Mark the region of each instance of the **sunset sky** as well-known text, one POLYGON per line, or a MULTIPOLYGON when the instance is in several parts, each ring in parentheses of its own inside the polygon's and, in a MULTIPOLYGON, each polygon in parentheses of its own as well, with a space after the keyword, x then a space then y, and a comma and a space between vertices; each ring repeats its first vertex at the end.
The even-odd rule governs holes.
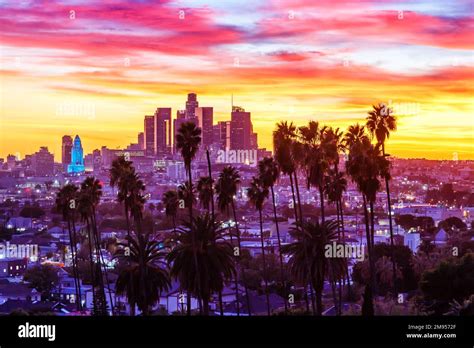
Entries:
POLYGON ((62 134, 80 135, 86 153, 104 144, 112 148, 123 147, 136 140, 137 132, 142 131, 144 115, 153 113, 157 107, 173 107, 173 118, 177 109, 183 109, 187 92, 196 92, 201 106, 214 106, 215 122, 230 118, 231 101, 251 112, 255 130, 259 133, 259 146, 271 148, 271 134, 277 120, 291 120, 300 125, 312 119, 345 129, 350 123, 363 122, 372 104, 379 102, 392 103, 400 125, 387 144, 388 151, 395 156, 452 159, 455 152, 459 159, 474 159, 474 55, 474 17, 473 0, 396 1, 342 0, 315 0, 127 1, 0 1, 0 158, 9 153, 23 155, 37 151, 40 146, 48 146, 59 161, 62 134))

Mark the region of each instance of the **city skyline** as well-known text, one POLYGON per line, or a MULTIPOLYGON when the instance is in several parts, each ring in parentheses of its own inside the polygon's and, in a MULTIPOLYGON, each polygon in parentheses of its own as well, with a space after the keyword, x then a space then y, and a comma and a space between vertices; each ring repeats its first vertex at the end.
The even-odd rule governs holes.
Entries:
POLYGON ((231 101, 252 113, 252 120, 260 147, 272 150, 271 135, 277 121, 288 120, 301 126, 311 119, 343 129, 355 122, 363 123, 372 104, 391 101, 399 117, 397 129, 386 146, 392 156, 410 158, 449 159, 474 159, 473 143, 472 62, 472 4, 459 0, 448 3, 416 1, 410 3, 363 1, 320 2, 312 4, 296 1, 259 2, 251 5, 230 1, 224 5, 206 4, 201 1, 167 1, 152 5, 147 1, 125 4, 89 2, 78 4, 53 1, 47 5, 30 3, 14 4, 3 3, 0 17, 2 40, 0 157, 19 153, 22 158, 46 145, 54 154, 57 162, 61 160, 61 137, 65 134, 80 134, 86 154, 104 145, 110 148, 123 147, 136 140, 136 135, 143 127, 143 116, 152 114, 158 107, 172 107, 171 118, 176 118, 176 110, 183 109, 184 95, 192 91, 200 95, 200 105, 214 107, 214 123, 230 119, 231 101))

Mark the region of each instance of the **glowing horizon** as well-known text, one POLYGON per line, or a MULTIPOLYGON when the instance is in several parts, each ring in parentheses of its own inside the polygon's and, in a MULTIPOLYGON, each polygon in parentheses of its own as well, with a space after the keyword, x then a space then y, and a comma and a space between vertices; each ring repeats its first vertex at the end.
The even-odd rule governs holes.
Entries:
POLYGON ((187 92, 197 93, 200 106, 214 106, 214 122, 230 119, 230 97, 234 94, 234 103, 251 112, 260 147, 272 148, 271 135, 277 121, 287 120, 301 126, 311 119, 343 129, 356 122, 363 123, 371 105, 380 102, 393 103, 398 114, 398 129, 388 140, 387 149, 393 156, 409 158, 452 159, 455 152, 460 160, 474 159, 474 107, 473 14, 471 1, 420 1, 322 0, 314 4, 300 0, 257 1, 247 4, 232 0, 217 4, 200 0, 174 1, 53 1, 45 3, 32 1, 12 2, 0 1, 0 86, 0 158, 10 154, 30 155, 45 145, 60 160, 61 136, 80 134, 85 154, 104 145, 110 148, 124 147, 136 140, 137 133, 143 130, 143 117, 153 113, 157 107, 171 107, 174 118, 178 109, 183 109, 187 92), (93 107, 94 115, 71 115, 58 112, 65 105, 93 107))

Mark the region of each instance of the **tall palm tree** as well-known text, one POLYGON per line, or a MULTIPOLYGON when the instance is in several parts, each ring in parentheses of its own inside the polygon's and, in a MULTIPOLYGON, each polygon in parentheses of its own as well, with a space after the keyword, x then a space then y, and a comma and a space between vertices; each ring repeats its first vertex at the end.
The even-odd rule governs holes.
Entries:
MULTIPOLYGON (((235 226, 237 241, 238 255, 237 253, 238 266, 241 266, 241 256, 242 252, 241 247, 241 239, 240 230, 237 218, 235 203, 234 201, 240 181, 240 175, 234 167, 230 166, 225 166, 219 175, 215 187, 217 198, 217 205, 220 211, 228 216, 230 215, 230 210, 232 210, 233 217, 235 222, 235 226)), ((235 282, 236 304, 237 315, 240 316, 239 295, 238 285, 239 281, 239 272, 237 272, 233 282, 235 282)), ((247 286, 244 283, 248 312, 250 316, 251 314, 250 300, 247 286)), ((243 274, 245 269, 238 267, 243 274)), ((233 243, 233 237, 230 233, 231 243, 233 243)))
POLYGON ((113 189, 116 185, 118 188, 117 198, 120 203, 124 203, 125 216, 126 220, 127 228, 127 234, 130 238, 130 227, 129 214, 130 208, 126 202, 126 198, 129 196, 129 192, 130 182, 135 171, 134 167, 132 166, 132 162, 125 159, 125 156, 120 156, 113 161, 110 170, 110 185, 113 189))
MULTIPOLYGON (((389 137, 391 131, 395 131, 397 127, 397 122, 396 118, 393 114, 393 110, 384 104, 379 104, 377 105, 373 105, 371 111, 369 111, 366 121, 366 126, 373 139, 376 139, 377 143, 381 145, 383 156, 387 156, 385 149, 385 142, 389 137)), ((396 277, 396 264, 394 256, 394 244, 393 231, 392 214, 389 181, 388 176, 385 179, 385 185, 386 189, 389 223, 390 235, 391 253, 392 263, 393 285, 394 289, 393 290, 395 296, 397 292, 396 277)))
POLYGON ((169 263, 171 268, 171 276, 178 279, 182 288, 203 301, 203 315, 209 315, 209 302, 212 294, 221 292, 224 286, 225 281, 230 279, 236 273, 233 261, 233 250, 232 245, 225 240, 225 231, 219 228, 219 224, 213 221, 208 212, 193 219, 191 223, 185 222, 183 228, 179 228, 177 233, 176 244, 167 257, 169 263), (198 266, 192 261, 195 254, 197 254, 198 266))
POLYGON ((259 177, 265 187, 269 187, 272 197, 272 201, 274 217, 276 228, 279 254, 280 270, 280 275, 284 291, 285 301, 285 314, 288 310, 286 281, 285 279, 283 261, 283 255, 281 251, 281 240, 278 220, 276 208, 276 203, 274 189, 274 185, 278 179, 280 175, 280 170, 276 161, 271 157, 266 157, 259 162, 258 165, 259 177))
POLYGON ((71 256, 75 286, 77 311, 82 311, 82 300, 80 280, 78 271, 77 254, 77 239, 75 225, 75 213, 78 195, 78 187, 72 184, 68 184, 61 188, 57 194, 56 203, 56 210, 62 214, 63 220, 67 221, 70 244, 71 256))
POLYGON ((129 246, 129 249, 122 248, 118 250, 116 257, 120 259, 124 259, 126 265, 119 274, 116 283, 117 294, 121 295, 125 294, 129 303, 132 308, 138 307, 145 316, 149 314, 150 308, 158 302, 161 292, 168 290, 171 284, 167 266, 164 260, 167 252, 163 242, 159 241, 150 240, 149 233, 139 233, 133 238, 129 238, 129 244, 118 244, 124 247, 129 246), (125 250, 129 251, 126 254, 125 250))
MULTIPOLYGON (((82 182, 78 200, 79 206, 79 211, 82 219, 86 224, 88 237, 89 255, 92 284, 93 302, 95 315, 107 315, 107 307, 102 267, 102 259, 100 253, 100 246, 96 220, 96 208, 100 200, 102 194, 100 181, 92 177, 88 177, 82 182)), ((111 299, 111 303, 113 307, 113 303, 111 299)), ((111 297, 110 291, 109 296, 111 297)))
POLYGON ((167 217, 171 217, 172 219, 174 230, 176 230, 176 218, 179 206, 179 199, 178 192, 175 190, 167 190, 163 195, 163 196, 162 200, 165 207, 165 213, 167 217))
POLYGON ((202 207, 208 211, 210 211, 211 202, 213 199, 213 187, 212 189, 213 184, 212 179, 208 176, 204 176, 206 177, 201 177, 198 181, 197 186, 198 196, 202 207))
MULTIPOLYGON (((176 137, 176 149, 180 152, 184 162, 188 178, 188 186, 191 193, 193 186, 192 179, 192 172, 191 170, 192 162, 198 152, 201 141, 201 129, 192 122, 185 122, 179 127, 176 137)), ((188 205, 189 213, 189 220, 192 228, 193 214, 193 201, 191 198, 188 205)), ((197 270, 199 266, 197 257, 197 253, 194 249, 194 254, 193 259, 197 270)), ((191 315, 190 306, 188 306, 188 315, 191 315)), ((198 297, 200 308, 202 308, 201 300, 198 297)), ((195 239, 195 234, 193 233, 190 235, 195 239)), ((199 286, 200 278, 198 278, 198 288, 199 286)), ((192 244, 195 245, 196 241, 192 244)))
MULTIPOLYGON (((250 186, 247 190, 247 194, 250 202, 255 206, 259 213, 260 229, 261 250, 262 254, 263 268, 263 274, 265 275, 267 270, 265 255, 265 248, 263 234, 263 219, 262 215, 263 205, 265 201, 269 194, 269 191, 260 178, 253 177, 250 186)), ((267 314, 270 316, 271 313, 268 286, 268 279, 264 275, 265 291, 267 307, 267 314)))
MULTIPOLYGON (((375 229, 374 224, 374 219, 375 215, 374 208, 377 193, 381 187, 380 179, 389 176, 389 163, 380 151, 380 146, 371 144, 367 136, 363 136, 350 145, 349 143, 349 155, 346 164, 346 170, 348 174, 356 184, 363 197, 363 204, 366 228, 366 235, 369 258, 370 274, 370 279, 371 283, 370 290, 370 294, 375 294, 376 290, 375 271, 375 262, 373 253, 375 229), (367 208, 367 204, 369 204, 370 210, 370 217, 367 208)), ((373 296, 367 296, 370 300, 373 296)), ((368 306, 373 307, 373 303, 368 306)), ((369 314, 374 311, 368 311, 369 314)))
POLYGON ((295 221, 298 221, 298 201, 296 200, 295 191, 294 175, 296 175, 296 164, 293 156, 296 152, 293 145, 296 138, 296 126, 291 122, 284 121, 277 123, 276 129, 273 132, 273 143, 274 157, 282 173, 289 176, 292 193, 293 204, 295 219, 295 221))
MULTIPOLYGON (((341 258, 330 259, 325 256, 325 246, 337 240, 337 222, 331 220, 321 223, 318 221, 304 221, 298 228, 293 228, 292 233, 296 241, 290 244, 283 246, 283 252, 290 256, 288 265, 291 273, 295 281, 299 283, 306 283, 308 280, 316 290, 317 314, 321 315, 323 311, 322 294, 324 286, 324 281, 327 277, 332 282, 342 276, 345 271, 345 260, 341 258), (309 255, 309 261, 306 255, 309 255)), ((335 305, 337 309, 337 302, 335 299, 335 305)))

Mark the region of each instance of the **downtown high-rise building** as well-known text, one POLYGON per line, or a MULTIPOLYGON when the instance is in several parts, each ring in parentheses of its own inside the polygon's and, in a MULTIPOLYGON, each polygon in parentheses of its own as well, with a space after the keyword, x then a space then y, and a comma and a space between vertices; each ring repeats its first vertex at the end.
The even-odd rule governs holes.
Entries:
POLYGON ((246 111, 242 108, 237 106, 233 106, 231 115, 230 128, 230 148, 234 150, 248 150, 257 149, 256 141, 256 137, 253 131, 253 128, 251 120, 251 113, 246 111))
POLYGON ((211 146, 213 142, 213 107, 198 107, 195 109, 195 113, 197 120, 197 124, 201 129, 202 133, 201 134, 201 149, 205 149, 211 146))
POLYGON ((189 93, 187 97, 185 112, 186 119, 193 119, 197 116, 195 114, 195 110, 198 106, 199 108, 199 103, 197 100, 197 95, 194 93, 189 93))
POLYGON ((139 132, 141 133, 138 133, 137 139, 137 143, 140 150, 144 150, 145 148, 144 136, 144 132, 139 132))
POLYGON ((41 147, 39 151, 35 153, 31 156, 31 160, 32 168, 36 176, 52 176, 54 173, 54 155, 48 151, 48 147, 41 147))
POLYGON ((214 143, 217 149, 224 150, 229 150, 230 148, 231 121, 219 121, 214 127, 214 143))
POLYGON ((64 135, 62 138, 62 154, 61 161, 65 170, 67 170, 67 166, 71 163, 71 152, 73 145, 73 141, 72 137, 68 135, 64 135))
POLYGON ((144 121, 144 146, 145 154, 148 156, 153 156, 155 153, 155 119, 154 115, 150 115, 152 116, 145 116, 144 121))
POLYGON ((171 153, 172 140, 171 119, 171 108, 157 108, 154 117, 154 124, 155 138, 154 136, 155 154, 161 156, 171 153))

